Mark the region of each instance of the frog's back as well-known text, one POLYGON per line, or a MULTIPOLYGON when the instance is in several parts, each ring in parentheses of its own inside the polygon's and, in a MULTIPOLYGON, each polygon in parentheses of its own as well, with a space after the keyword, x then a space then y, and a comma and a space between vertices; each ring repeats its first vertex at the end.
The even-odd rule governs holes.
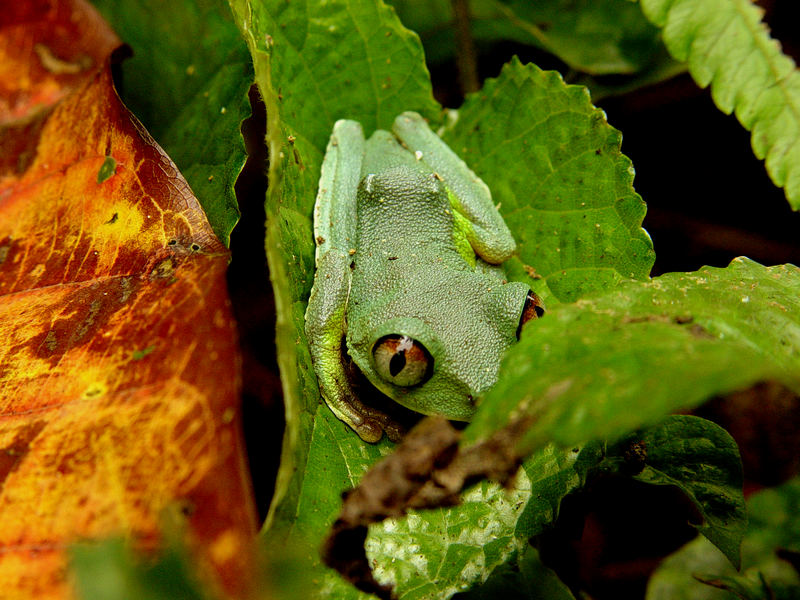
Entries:
POLYGON ((382 172, 366 174, 359 185, 357 200, 357 247, 362 256, 386 258, 409 252, 419 255, 437 256, 446 260, 450 259, 446 251, 456 245, 457 232, 454 217, 444 184, 433 174, 425 174, 401 165, 382 172))

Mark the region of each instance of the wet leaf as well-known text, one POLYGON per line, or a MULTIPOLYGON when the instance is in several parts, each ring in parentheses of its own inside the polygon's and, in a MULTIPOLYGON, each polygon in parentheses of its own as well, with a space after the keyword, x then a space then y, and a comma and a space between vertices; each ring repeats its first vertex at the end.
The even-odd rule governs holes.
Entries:
MULTIPOLYGON (((123 533, 147 546, 157 543, 159 514, 169 505, 179 505, 202 563, 214 566, 226 590, 242 590, 255 520, 238 421, 239 373, 235 333, 224 286, 228 252, 217 240, 182 175, 116 96, 108 68, 99 63, 69 89, 53 95, 57 100, 33 110, 38 123, 33 129, 6 122, 0 132, 3 148, 25 148, 3 164, 0 173, 0 369, 0 561, 2 588, 22 597, 58 597, 67 594, 65 549, 77 540, 123 533)), ((42 43, 53 49, 80 45, 60 35, 78 35, 72 28, 33 22, 49 14, 94 26, 99 18, 81 2, 48 13, 33 5, 27 29, 49 35, 42 43), (72 17, 79 8, 90 11, 85 20, 72 17)))

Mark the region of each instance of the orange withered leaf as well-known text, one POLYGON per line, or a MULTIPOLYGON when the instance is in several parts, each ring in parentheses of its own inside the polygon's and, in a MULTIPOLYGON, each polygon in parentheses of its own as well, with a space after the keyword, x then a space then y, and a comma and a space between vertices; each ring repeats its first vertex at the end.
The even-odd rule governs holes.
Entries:
POLYGON ((23 2, 5 2, 0 13, 0 126, 24 122, 38 113, 46 111, 82 83, 103 64, 108 56, 121 42, 101 17, 87 2, 80 0, 27 0, 23 2))
MULTIPOLYGON (((201 561, 218 573, 223 589, 234 596, 241 592, 256 523, 239 422, 239 358, 225 281, 228 253, 215 237, 199 205, 179 171, 116 96, 108 66, 97 56, 58 92, 32 81, 26 90, 47 89, 42 103, 20 101, 22 85, 8 85, 9 73, 0 69, 0 370, 0 584, 8 598, 70 598, 65 550, 75 541, 122 534, 146 544, 158 540, 159 514, 175 502, 182 506, 201 561)), ((62 62, 74 64, 74 56, 61 53, 68 45, 37 41, 51 50, 30 51, 31 72, 50 77, 42 52, 56 54, 62 62)), ((87 5, 72 2, 42 14, 73 14, 87 5)), ((0 18, 0 52, 10 52, 5 17, 0 18)), ((50 23, 52 35, 72 35, 72 30, 50 23)), ((101 53, 109 54, 116 37, 96 34, 107 43, 101 53)))

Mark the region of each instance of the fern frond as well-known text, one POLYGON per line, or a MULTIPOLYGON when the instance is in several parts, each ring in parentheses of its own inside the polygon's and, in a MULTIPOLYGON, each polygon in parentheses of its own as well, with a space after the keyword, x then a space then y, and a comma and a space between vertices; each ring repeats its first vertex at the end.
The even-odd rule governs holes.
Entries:
POLYGON ((749 0, 640 0, 643 11, 652 22, 661 28, 666 47, 676 59, 686 62, 693 78, 701 88, 711 84, 712 97, 718 108, 727 114, 734 112, 742 125, 752 133, 751 141, 754 154, 760 159, 765 159, 767 170, 773 182, 784 190, 793 210, 800 210, 800 75, 793 60, 782 53, 779 43, 770 37, 768 29, 761 20, 763 11, 749 0))

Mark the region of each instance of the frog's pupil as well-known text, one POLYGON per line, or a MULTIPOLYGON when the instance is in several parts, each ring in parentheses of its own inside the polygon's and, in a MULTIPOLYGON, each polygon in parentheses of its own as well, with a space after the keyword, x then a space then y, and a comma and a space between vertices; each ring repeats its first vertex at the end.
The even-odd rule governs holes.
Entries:
POLYGON ((392 377, 395 377, 405 368, 406 364, 405 350, 399 350, 391 357, 389 365, 389 371, 392 377))

